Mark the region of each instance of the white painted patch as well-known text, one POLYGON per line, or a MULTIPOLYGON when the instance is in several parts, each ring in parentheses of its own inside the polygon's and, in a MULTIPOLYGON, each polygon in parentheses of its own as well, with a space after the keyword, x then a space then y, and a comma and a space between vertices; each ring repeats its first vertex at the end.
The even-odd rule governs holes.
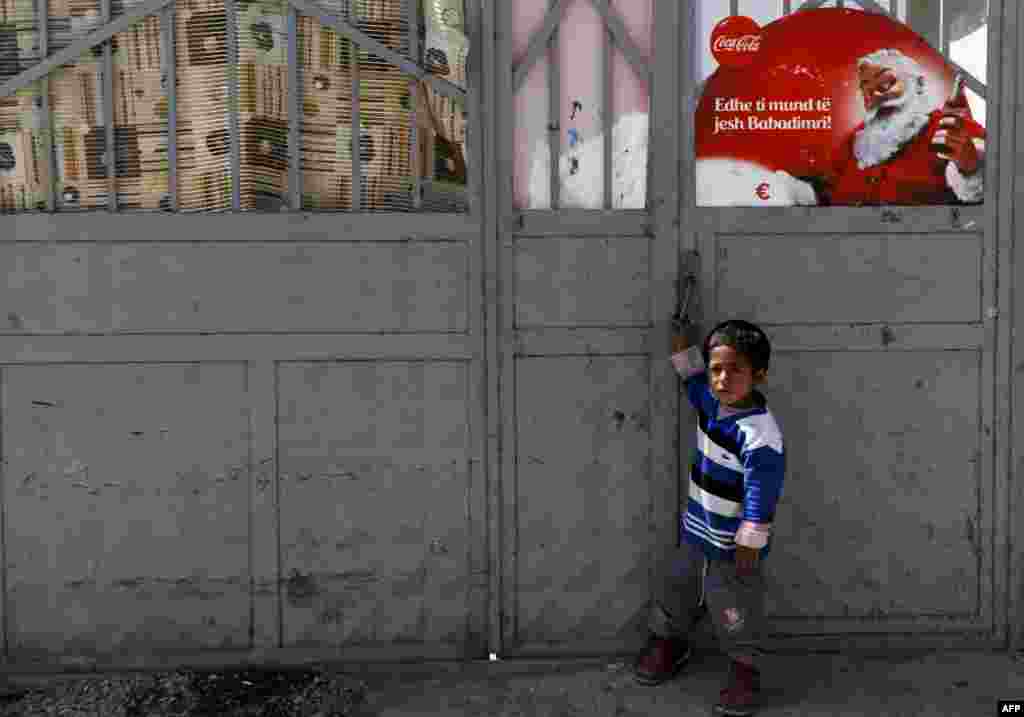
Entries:
POLYGON ((696 161, 696 188, 697 206, 734 206, 749 207, 774 206, 817 205, 817 198, 811 185, 795 178, 784 171, 772 171, 755 163, 730 159, 705 159, 696 161))
MULTIPOLYGON (((612 129, 612 209, 643 209, 646 203, 648 156, 648 115, 644 113, 632 113, 621 116, 612 129)), ((562 153, 559 158, 560 207, 598 209, 603 207, 604 186, 603 179, 604 135, 600 133, 592 137, 582 136, 575 147, 562 153), (578 171, 572 173, 572 158, 578 162, 578 171)), ((535 143, 531 156, 528 189, 528 209, 550 209, 550 156, 548 143, 545 139, 535 143)))

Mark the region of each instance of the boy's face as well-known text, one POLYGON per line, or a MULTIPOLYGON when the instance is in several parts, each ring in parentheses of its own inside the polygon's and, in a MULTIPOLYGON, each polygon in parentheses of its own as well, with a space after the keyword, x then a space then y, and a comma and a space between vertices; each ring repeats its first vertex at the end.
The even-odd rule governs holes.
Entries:
POLYGON ((767 372, 763 370, 755 374, 748 359, 730 346, 719 345, 710 350, 708 369, 709 384, 713 393, 720 403, 732 407, 747 407, 750 403, 752 388, 763 381, 767 372))

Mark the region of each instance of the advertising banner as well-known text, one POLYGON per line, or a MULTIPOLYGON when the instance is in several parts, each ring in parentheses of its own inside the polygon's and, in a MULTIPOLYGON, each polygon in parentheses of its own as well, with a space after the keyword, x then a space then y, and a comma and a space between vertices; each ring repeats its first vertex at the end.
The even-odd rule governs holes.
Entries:
POLYGON ((885 15, 847 9, 825 8, 799 11, 761 27, 751 18, 736 15, 720 22, 711 34, 711 50, 720 67, 706 81, 695 115, 697 205, 753 207, 807 205, 956 205, 984 201, 985 129, 972 115, 962 76, 936 50, 904 24, 885 15))

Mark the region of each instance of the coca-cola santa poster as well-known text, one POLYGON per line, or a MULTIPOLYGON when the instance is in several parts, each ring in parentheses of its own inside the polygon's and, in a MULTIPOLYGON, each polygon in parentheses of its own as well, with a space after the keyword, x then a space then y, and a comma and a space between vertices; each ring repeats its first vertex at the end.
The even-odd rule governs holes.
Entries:
POLYGON ((750 17, 732 16, 719 23, 711 34, 711 52, 720 65, 706 82, 695 115, 697 206, 888 205, 939 205, 983 202, 985 166, 985 128, 972 117, 961 76, 926 41, 905 25, 885 15, 849 9, 823 8, 797 12, 760 27, 750 17))

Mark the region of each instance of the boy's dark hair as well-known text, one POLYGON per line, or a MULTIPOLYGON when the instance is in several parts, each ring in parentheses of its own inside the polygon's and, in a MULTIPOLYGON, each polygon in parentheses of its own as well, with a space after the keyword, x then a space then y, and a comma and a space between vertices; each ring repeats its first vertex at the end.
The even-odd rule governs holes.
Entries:
POLYGON ((757 326, 747 321, 732 319, 718 324, 707 336, 704 341, 702 351, 705 365, 710 364, 710 354, 713 348, 724 345, 731 347, 749 360, 755 373, 760 370, 767 370, 769 366, 771 350, 770 342, 765 333, 757 326))

